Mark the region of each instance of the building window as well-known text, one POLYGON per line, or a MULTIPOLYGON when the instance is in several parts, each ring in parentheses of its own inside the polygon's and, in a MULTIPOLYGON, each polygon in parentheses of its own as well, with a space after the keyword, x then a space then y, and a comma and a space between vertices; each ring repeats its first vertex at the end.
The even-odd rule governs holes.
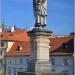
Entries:
POLYGON ((8 70, 8 75, 11 75, 11 70, 8 70))
POLYGON ((8 64, 11 64, 11 59, 9 59, 8 62, 8 64))
POLYGON ((64 75, 68 75, 68 73, 64 73, 64 75))
POLYGON ((16 75, 16 68, 13 68, 14 75, 16 75))
POLYGON ((23 70, 23 68, 19 68, 19 72, 22 72, 23 70))
POLYGON ((17 63, 17 59, 14 60, 15 64, 17 63))
POLYGON ((15 50, 19 51, 23 49, 22 48, 21 46, 17 46, 17 49, 15 50))
POLYGON ((23 60, 24 59, 20 58, 20 64, 23 64, 23 60))
POLYGON ((52 68, 52 71, 56 71, 56 70, 52 68))
POLYGON ((63 43, 63 48, 65 49, 69 47, 67 43, 63 43))
POLYGON ((63 71, 63 75, 68 75, 68 70, 63 70, 62 73, 63 71))
POLYGON ((1 47, 4 47, 4 42, 1 42, 1 47))
POLYGON ((51 60, 52 65, 55 65, 55 59, 53 57, 51 60))
POLYGON ((68 65, 68 59, 66 58, 64 58, 64 65, 68 65))
POLYGON ((16 71, 14 69, 14 75, 16 75, 16 71))

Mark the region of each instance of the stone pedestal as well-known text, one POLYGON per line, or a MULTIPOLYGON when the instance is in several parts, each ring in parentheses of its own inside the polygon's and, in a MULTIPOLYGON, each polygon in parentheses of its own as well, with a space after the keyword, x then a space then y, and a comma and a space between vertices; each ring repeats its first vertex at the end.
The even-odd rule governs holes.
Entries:
POLYGON ((29 34, 31 38, 31 60, 29 64, 29 72, 32 72, 36 74, 37 75, 60 75, 62 74, 52 72, 51 69, 52 71, 52 66, 50 61, 49 60, 49 56, 50 56, 49 52, 50 54, 49 49, 50 46, 49 45, 50 41, 48 37, 51 36, 51 32, 49 31, 45 31, 47 30, 43 31, 43 30, 33 29, 33 30, 29 32, 29 34))
POLYGON ((36 75, 41 75, 45 73, 49 73, 51 70, 51 64, 47 61, 41 61, 43 62, 39 61, 41 62, 37 61, 35 65, 35 71, 36 75))
POLYGON ((49 46, 50 40, 49 42, 48 36, 52 36, 51 35, 50 31, 41 31, 37 30, 37 32, 34 28, 33 30, 29 32, 31 39, 31 46, 32 44, 31 49, 31 59, 30 63, 31 65, 32 63, 31 68, 36 69, 32 71, 38 72, 36 71, 41 72, 50 71, 51 69, 51 63, 49 61, 49 46), (33 68, 33 66, 34 66, 34 67, 33 68))

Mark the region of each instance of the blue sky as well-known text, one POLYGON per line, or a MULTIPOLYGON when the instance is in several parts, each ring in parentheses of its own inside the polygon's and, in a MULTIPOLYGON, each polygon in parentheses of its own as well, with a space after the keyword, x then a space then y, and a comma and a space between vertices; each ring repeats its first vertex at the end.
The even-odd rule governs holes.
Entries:
MULTIPOLYGON (((48 30, 52 30, 54 34, 62 35, 69 34, 71 32, 73 32, 74 26, 74 0, 48 0, 48 9, 47 14, 48 12, 47 21, 47 28, 48 30)), ((33 3, 32 1, 34 0, 1 0, 1 15, 0 17, 3 18, 4 18, 5 22, 8 26, 11 26, 16 25, 16 27, 21 28, 29 28, 27 29, 34 27, 34 21, 33 8, 32 3, 33 3)), ((2 20, 1 18, 0 20, 2 20)))

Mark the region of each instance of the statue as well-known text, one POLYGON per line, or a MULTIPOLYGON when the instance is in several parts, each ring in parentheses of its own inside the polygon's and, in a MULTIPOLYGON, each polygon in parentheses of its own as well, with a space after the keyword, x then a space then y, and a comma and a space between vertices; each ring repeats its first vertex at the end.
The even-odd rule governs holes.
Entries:
POLYGON ((35 20, 35 27, 41 27, 39 26, 43 27, 46 26, 46 22, 47 10, 47 0, 33 0, 33 7, 35 20))

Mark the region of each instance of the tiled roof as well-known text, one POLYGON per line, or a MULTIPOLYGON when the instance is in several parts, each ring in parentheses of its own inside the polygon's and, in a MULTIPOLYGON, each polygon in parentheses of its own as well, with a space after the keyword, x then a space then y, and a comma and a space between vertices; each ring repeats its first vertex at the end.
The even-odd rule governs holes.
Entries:
MULTIPOLYGON (((24 55, 22 56, 26 55, 30 55, 30 47, 31 49, 30 44, 30 36, 29 38, 28 34, 26 30, 22 30, 18 29, 20 30, 16 30, 13 32, 4 32, 0 33, 0 36, 2 40, 6 40, 13 41, 15 42, 11 48, 9 52, 6 53, 6 56, 20 56, 24 55), (22 47, 22 50, 17 50, 18 46, 22 47)), ((50 50, 50 54, 53 55, 70 55, 71 53, 71 56, 74 52, 74 38, 73 40, 74 37, 69 35, 67 36, 60 37, 62 36, 58 37, 52 37, 50 38, 50 42, 51 48, 48 50, 50 50), (64 45, 68 45, 66 47, 68 48, 63 48, 66 46, 64 45)))
POLYGON ((24 30, 18 29, 20 30, 16 30, 13 32, 7 32, 9 31, 1 32, 0 34, 1 40, 12 41, 16 42, 12 45, 12 46, 10 50, 7 52, 5 56, 21 56, 22 54, 22 56, 26 55, 30 55, 30 50, 29 52, 30 48, 30 37, 28 35, 26 30, 24 30), (19 45, 22 49, 23 50, 16 50, 19 45))
POLYGON ((16 30, 13 32, 7 32, 9 31, 1 32, 0 34, 0 38, 1 40, 5 40, 8 41, 6 40, 13 41, 28 41, 29 39, 28 35, 26 30, 16 30))
POLYGON ((8 40, 8 38, 11 33, 6 31, 2 32, 0 32, 0 40, 8 40))
POLYGON ((51 54, 52 53, 59 55, 62 55, 73 54, 74 50, 74 38, 70 36, 63 36, 65 37, 60 37, 50 38, 50 42, 51 48, 49 49, 51 54))
POLYGON ((25 31, 21 32, 20 31, 16 32, 13 32, 15 33, 11 35, 9 39, 9 40, 20 41, 28 41, 29 39, 27 32, 25 31))
POLYGON ((5 56, 26 56, 30 55, 30 42, 29 41, 27 42, 15 42, 11 48, 6 54, 5 56), (20 49, 18 49, 18 46, 22 48, 20 49))

